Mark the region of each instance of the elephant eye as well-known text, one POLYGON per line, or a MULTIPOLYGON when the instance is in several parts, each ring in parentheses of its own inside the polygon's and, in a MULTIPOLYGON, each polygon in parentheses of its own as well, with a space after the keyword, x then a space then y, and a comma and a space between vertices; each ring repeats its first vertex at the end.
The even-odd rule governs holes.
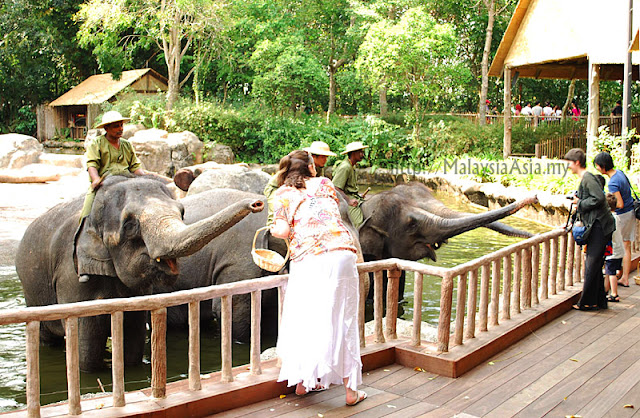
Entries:
POLYGON ((128 239, 132 239, 140 236, 140 226, 138 220, 132 215, 126 217, 123 223, 122 228, 123 235, 128 239))

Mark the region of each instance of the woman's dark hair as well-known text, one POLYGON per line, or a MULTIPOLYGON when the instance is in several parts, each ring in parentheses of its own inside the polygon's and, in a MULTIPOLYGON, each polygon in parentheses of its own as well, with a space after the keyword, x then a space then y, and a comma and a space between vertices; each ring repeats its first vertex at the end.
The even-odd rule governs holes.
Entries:
POLYGON ((582 149, 578 148, 573 148, 566 153, 563 159, 565 160, 578 162, 578 163, 582 168, 586 168, 586 155, 584 151, 582 149))
POLYGON ((607 152, 600 152, 594 159, 594 165, 598 165, 599 166, 606 171, 612 170, 614 168, 614 164, 611 155, 607 152))
POLYGON ((313 163, 311 156, 307 151, 301 150, 294 150, 280 160, 279 169, 277 176, 278 187, 279 186, 285 185, 294 187, 298 189, 305 188, 305 184, 304 180, 313 176, 308 166, 313 163))

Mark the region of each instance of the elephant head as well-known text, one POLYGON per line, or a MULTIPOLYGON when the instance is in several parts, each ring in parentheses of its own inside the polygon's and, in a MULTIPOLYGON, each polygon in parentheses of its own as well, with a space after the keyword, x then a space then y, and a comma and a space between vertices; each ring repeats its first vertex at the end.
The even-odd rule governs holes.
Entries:
POLYGON ((136 293, 148 293, 154 283, 172 284, 179 274, 177 259, 194 253, 249 214, 263 210, 263 204, 260 200, 246 199, 230 205, 213 216, 188 225, 183 222, 184 209, 182 204, 174 199, 170 191, 160 182, 152 178, 113 176, 106 179, 98 191, 90 215, 84 220, 75 237, 74 244, 78 262, 86 273, 117 277, 128 288, 136 293))
POLYGON ((458 213, 455 217, 450 213, 445 217, 437 205, 426 205, 424 201, 416 200, 416 194, 400 186, 373 196, 362 204, 365 221, 359 230, 362 249, 367 258, 379 259, 393 257, 411 260, 419 260, 427 257, 435 261, 436 257, 435 251, 450 238, 478 227, 488 226, 494 222, 516 212, 525 205, 538 202, 534 196, 498 209, 479 214, 458 213), (433 206, 435 211, 429 211, 433 206))

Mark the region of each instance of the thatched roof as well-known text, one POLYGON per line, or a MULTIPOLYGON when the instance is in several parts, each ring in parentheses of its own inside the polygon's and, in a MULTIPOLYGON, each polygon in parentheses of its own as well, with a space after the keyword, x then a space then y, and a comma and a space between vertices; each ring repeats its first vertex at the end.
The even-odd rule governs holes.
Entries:
MULTIPOLYGON (((627 31, 628 1, 618 0, 604 2, 600 0, 582 0, 578 2, 551 0, 520 0, 504 35, 488 74, 499 78, 505 65, 517 71, 520 77, 564 79, 588 79, 588 63, 601 64, 601 79, 622 79, 622 68, 628 49, 627 31)), ((633 64, 640 64, 640 53, 633 53, 633 64)), ((640 0, 634 0, 634 10, 640 10, 640 0)), ((635 12, 634 23, 635 28, 640 17, 635 12)))
POLYGON ((107 101, 117 94, 133 84, 148 74, 153 78, 153 82, 152 91, 161 90, 166 91, 167 87, 167 79, 152 69, 140 69, 138 70, 123 71, 120 80, 114 80, 111 73, 95 75, 88 78, 81 83, 64 94, 51 103, 50 106, 61 106, 80 105, 99 104, 107 101))

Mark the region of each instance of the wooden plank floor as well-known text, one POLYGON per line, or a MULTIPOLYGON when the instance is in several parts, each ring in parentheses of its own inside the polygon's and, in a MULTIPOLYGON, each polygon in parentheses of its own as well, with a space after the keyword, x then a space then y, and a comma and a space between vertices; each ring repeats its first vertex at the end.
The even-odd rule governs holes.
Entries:
POLYGON ((329 390, 300 397, 293 394, 232 410, 217 416, 230 417, 339 417, 347 416, 370 417, 563 417, 572 415, 585 417, 640 417, 640 286, 632 284, 630 288, 620 288, 622 302, 609 304, 610 309, 596 312, 570 311, 457 379, 442 377, 395 364, 363 374, 362 390, 368 392, 369 398, 355 407, 345 406, 343 387, 333 387, 329 390))

